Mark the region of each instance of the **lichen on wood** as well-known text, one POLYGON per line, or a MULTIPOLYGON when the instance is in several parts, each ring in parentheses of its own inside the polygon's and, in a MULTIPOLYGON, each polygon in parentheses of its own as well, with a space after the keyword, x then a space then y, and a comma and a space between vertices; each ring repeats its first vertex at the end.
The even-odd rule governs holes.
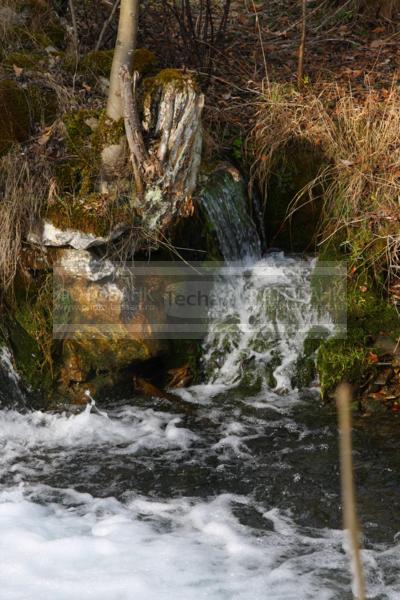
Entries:
POLYGON ((202 137, 201 115, 204 104, 204 98, 192 77, 170 69, 161 72, 156 77, 146 81, 144 86, 145 90, 143 112, 143 134, 139 122, 136 101, 136 83, 138 75, 131 78, 127 70, 121 69, 121 90, 124 102, 125 120, 125 127, 130 148, 136 184, 135 206, 142 219, 144 227, 151 231, 164 231, 190 200, 196 185, 201 159, 202 137))

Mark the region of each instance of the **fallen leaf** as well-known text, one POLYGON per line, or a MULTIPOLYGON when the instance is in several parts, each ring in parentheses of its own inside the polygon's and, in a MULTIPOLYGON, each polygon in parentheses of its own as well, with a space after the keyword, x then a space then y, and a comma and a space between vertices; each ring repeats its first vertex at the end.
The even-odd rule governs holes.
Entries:
POLYGON ((15 64, 13 64, 13 69, 16 77, 19 78, 23 72, 23 68, 19 67, 15 64))
POLYGON ((368 356, 368 362, 373 364, 379 362, 379 358, 377 354, 372 352, 370 352, 368 356))
POLYGON ((385 41, 383 40, 373 40, 370 44, 370 48, 375 49, 381 48, 384 44, 385 46, 385 41))
POLYGON ((47 144, 51 136, 52 131, 52 127, 48 127, 48 129, 47 127, 39 138, 38 137, 37 143, 41 146, 43 146, 47 144))

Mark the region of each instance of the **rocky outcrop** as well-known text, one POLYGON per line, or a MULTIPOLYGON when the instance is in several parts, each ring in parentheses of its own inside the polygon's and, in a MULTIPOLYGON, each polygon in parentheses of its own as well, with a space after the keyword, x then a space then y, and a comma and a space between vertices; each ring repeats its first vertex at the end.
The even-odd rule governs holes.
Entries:
POLYGON ((55 337, 63 340, 62 347, 61 381, 64 388, 90 383, 98 374, 115 376, 123 370, 135 364, 143 362, 155 357, 164 349, 163 342, 153 335, 153 322, 159 322, 163 320, 162 306, 149 312, 145 298, 137 300, 136 305, 132 306, 135 296, 134 282, 130 274, 129 269, 105 259, 99 260, 86 250, 65 249, 60 252, 58 263, 54 267, 54 317, 53 330, 55 337))
POLYGON ((91 247, 104 245, 121 236, 126 231, 127 226, 122 224, 114 229, 106 236, 100 236, 71 228, 61 229, 49 221, 45 220, 39 223, 36 223, 27 236, 27 241, 40 246, 55 247, 62 247, 67 246, 79 250, 84 250, 91 247))

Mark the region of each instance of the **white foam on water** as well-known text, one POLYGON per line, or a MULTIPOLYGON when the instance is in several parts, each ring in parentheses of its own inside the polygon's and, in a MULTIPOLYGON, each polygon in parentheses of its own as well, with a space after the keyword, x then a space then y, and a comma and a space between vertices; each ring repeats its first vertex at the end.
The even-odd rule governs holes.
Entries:
MULTIPOLYGON (((139 495, 127 477, 118 499, 111 497, 100 498, 51 482, 72 463, 79 465, 88 456, 100 469, 103 456, 108 459, 107 477, 128 463, 131 470, 145 457, 149 469, 155 469, 161 478, 165 462, 188 459, 191 479, 196 468, 219 471, 241 462, 257 464, 251 450, 254 439, 279 428, 300 438, 309 432, 289 418, 287 408, 296 404, 300 395, 289 386, 292 369, 308 330, 315 324, 315 315, 310 315, 312 261, 303 261, 303 269, 298 269, 299 261, 268 256, 235 282, 239 326, 233 337, 223 332, 224 316, 217 312, 206 343, 208 362, 217 350, 217 367, 209 383, 180 391, 182 398, 198 406, 198 414, 213 422, 212 436, 191 431, 178 415, 126 405, 103 413, 89 405, 81 414, 72 416, 37 412, 22 414, 12 410, 0 410, 0 518, 0 600, 208 600, 350 600, 350 578, 342 531, 300 527, 289 513, 272 506, 260 505, 250 496, 216 493, 209 498, 174 496, 173 480, 166 496, 139 495), (243 360, 267 367, 276 352, 280 363, 274 366, 275 389, 268 389, 227 410, 217 396, 224 392, 227 404, 240 378, 243 360), (269 320, 269 309, 278 299, 288 311, 269 320), (274 409, 277 420, 266 421, 256 412, 274 409), (245 417, 241 409, 248 409, 250 416, 245 417), (256 514, 257 527, 251 525, 256 514)), ((396 571, 400 557, 400 545, 396 542, 363 550, 370 599, 398 600, 400 592, 396 571)), ((285 469, 285 438, 270 460, 285 469)), ((292 472, 295 481, 301 481, 302 472, 292 472)), ((95 477, 98 471, 88 469, 84 474, 95 477)), ((225 280, 220 293, 227 293, 225 280)))
POLYGON ((16 372, 13 364, 13 360, 12 355, 9 349, 5 346, 0 348, 0 364, 5 370, 9 378, 17 385, 18 385, 20 381, 20 375, 16 372))
POLYGON ((312 276, 316 263, 315 259, 286 258, 278 252, 260 260, 251 265, 231 266, 232 276, 225 271, 214 289, 215 296, 223 300, 229 298, 228 306, 222 302, 218 302, 210 309, 211 324, 204 344, 205 348, 204 364, 212 367, 209 371, 210 383, 235 387, 245 370, 256 366, 268 387, 285 393, 292 389, 291 382, 294 366, 303 348, 304 341, 309 333, 317 327, 321 327, 328 333, 333 333, 335 328, 328 313, 312 303, 312 276), (269 382, 268 371, 274 380, 274 386, 269 382))
POLYGON ((196 437, 194 433, 182 427, 177 435, 175 430, 180 418, 175 415, 155 411, 151 409, 142 409, 132 406, 126 406, 111 413, 114 418, 106 418, 101 414, 93 414, 89 404, 84 411, 77 415, 56 414, 37 411, 22 414, 13 410, 6 410, 0 411, 0 445, 13 446, 28 449, 35 446, 55 447, 59 444, 65 447, 75 448, 85 446, 101 445, 105 443, 113 445, 122 444, 130 444, 129 449, 134 452, 140 449, 165 448, 172 446, 186 449, 196 437))
MULTIPOLYGON (((109 414, 108 419, 86 411, 77 416, 55 415, 37 412, 21 415, 13 411, 0 411, 0 470, 5 474, 12 458, 21 473, 21 483, 0 488, 0 587, 2 600, 165 600, 172 598, 179 600, 303 600, 344 600, 349 589, 348 565, 343 550, 343 534, 339 531, 324 529, 318 530, 299 528, 289 515, 257 504, 249 497, 225 494, 210 499, 188 498, 155 498, 138 496, 133 489, 125 491, 124 502, 111 498, 99 498, 70 489, 60 489, 29 482, 37 464, 29 461, 29 453, 40 449, 60 452, 60 460, 84 447, 98 445, 100 452, 106 447, 122 459, 142 447, 165 449, 179 447, 181 452, 193 452, 199 439, 191 432, 178 426, 177 417, 148 410, 141 410, 126 406, 109 414), (265 524, 265 529, 253 529, 239 520, 236 512, 246 506, 257 512, 265 524)), ((393 569, 400 558, 400 546, 364 552, 371 598, 397 599, 400 587, 397 581, 387 583, 385 573, 393 569)), ((232 418, 221 425, 220 451, 249 454, 244 442, 250 437, 248 428, 232 418)))
MULTIPOLYGON (((180 600, 232 600, 300 600, 313 599, 326 600, 346 598, 349 583, 345 576, 347 565, 342 549, 343 535, 338 531, 299 531, 289 517, 281 515, 276 508, 263 515, 273 526, 270 532, 258 534, 240 523, 234 513, 234 506, 250 502, 245 498, 223 495, 207 502, 186 498, 160 501, 134 496, 124 505, 111 498, 98 499, 82 494, 79 506, 68 506, 68 492, 65 498, 65 505, 51 504, 43 506, 25 499, 21 490, 0 493, 0 556, 0 576, 1 598, 5 600, 158 600, 173 598, 180 600)), ((398 584, 387 590, 379 564, 385 554, 364 553, 370 558, 369 588, 374 597, 385 591, 385 598, 394 599, 400 590, 398 584)), ((398 547, 390 551, 390 559, 399 561, 400 552, 398 547)), ((73 501, 79 500, 79 495, 74 494, 73 501)))

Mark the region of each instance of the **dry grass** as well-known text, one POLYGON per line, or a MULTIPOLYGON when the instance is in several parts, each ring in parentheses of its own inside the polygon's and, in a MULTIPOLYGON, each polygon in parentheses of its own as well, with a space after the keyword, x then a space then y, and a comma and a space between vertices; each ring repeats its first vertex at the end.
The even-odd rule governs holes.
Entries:
POLYGON ((0 159, 0 290, 5 291, 12 285, 17 269, 22 242, 30 226, 39 215, 41 208, 48 196, 48 180, 46 176, 47 170, 45 165, 33 165, 21 151, 16 150, 10 152, 0 159))
POLYGON ((322 217, 320 233, 320 244, 332 243, 341 245, 345 249, 352 267, 359 269, 364 268, 372 272, 376 280, 386 279, 393 283, 400 273, 400 236, 399 232, 400 212, 400 93, 394 86, 386 95, 378 97, 372 89, 361 103, 350 90, 326 89, 319 94, 312 90, 300 93, 293 89, 280 86, 270 86, 263 93, 257 109, 257 121, 250 138, 249 146, 254 158, 252 174, 268 202, 268 181, 280 152, 292 139, 304 139, 320 148, 326 158, 317 177, 294 198, 288 209, 288 217, 304 203, 310 201, 316 188, 322 191, 322 217))

